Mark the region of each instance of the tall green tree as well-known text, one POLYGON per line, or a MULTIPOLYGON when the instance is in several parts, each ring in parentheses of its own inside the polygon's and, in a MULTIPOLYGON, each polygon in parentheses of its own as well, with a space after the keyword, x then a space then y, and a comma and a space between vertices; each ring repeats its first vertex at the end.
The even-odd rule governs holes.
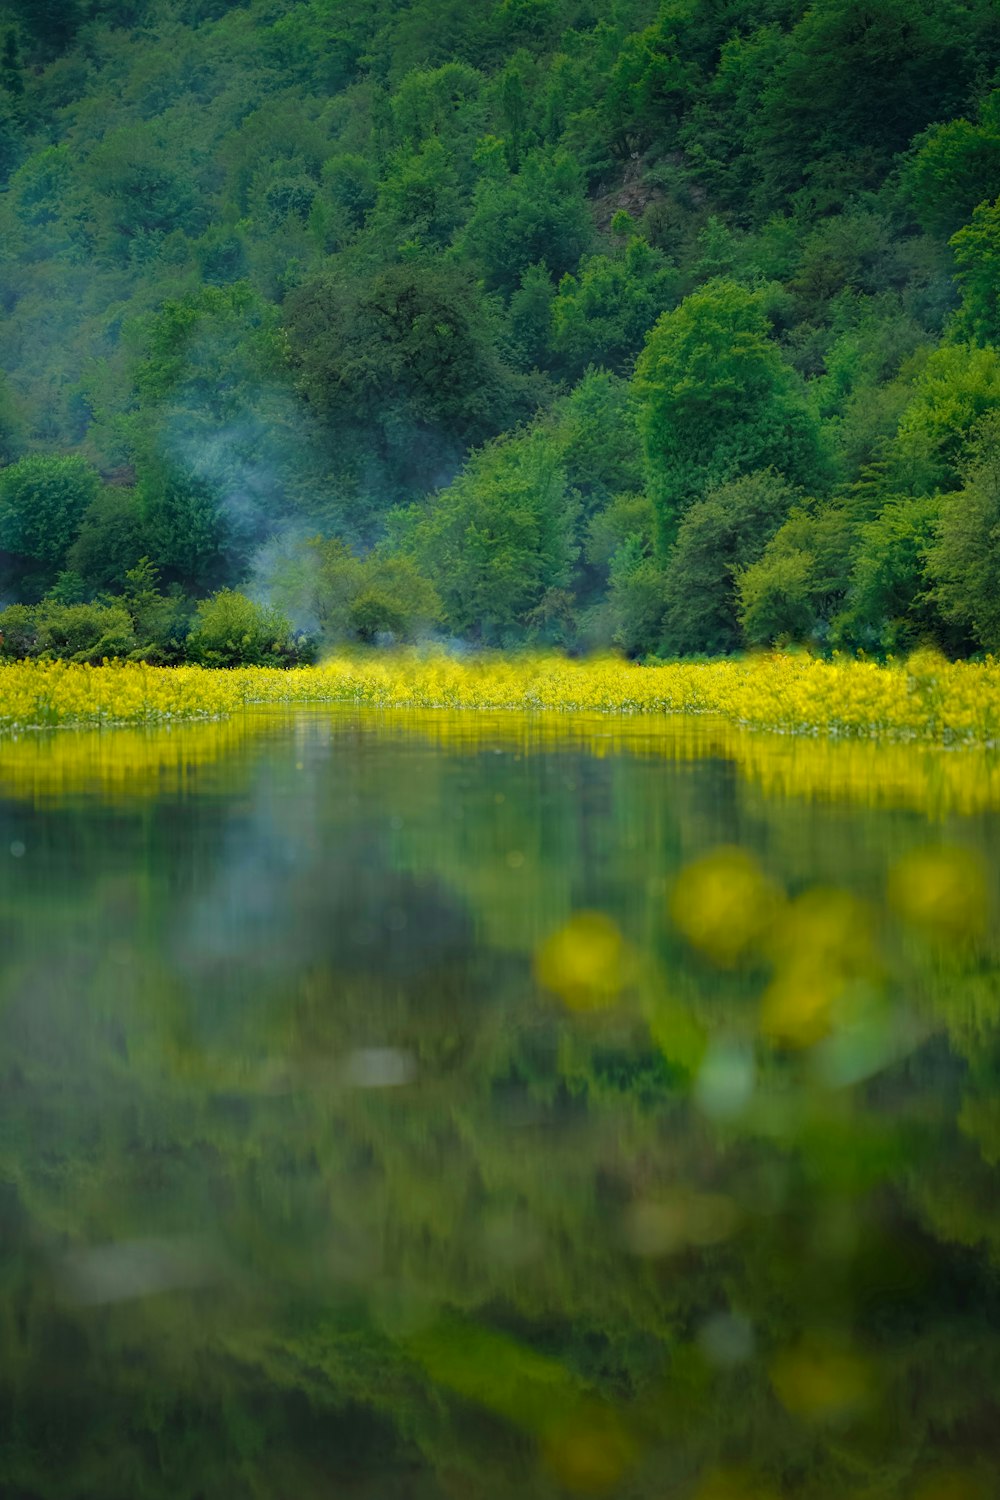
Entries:
POLYGON ((796 492, 775 470, 762 470, 727 482, 694 503, 684 514, 664 570, 662 585, 665 605, 661 640, 663 652, 673 655, 727 653, 738 649, 744 642, 739 620, 736 575, 757 561, 785 519, 796 498, 796 492))
POLYGON ((962 295, 962 307, 959 320, 960 330, 981 345, 1000 345, 1000 196, 993 202, 983 202, 974 211, 970 223, 953 237, 951 243, 955 253, 958 280, 962 295))
POLYGON ((933 585, 933 597, 945 618, 969 630, 977 647, 992 653, 1000 652, 1000 419, 995 412, 978 428, 970 457, 964 467, 964 485, 942 499, 937 539, 928 554, 928 569, 933 585))
POLYGON ((392 267, 363 282, 329 272, 308 280, 288 298, 284 315, 307 401, 325 426, 334 460, 353 466, 376 514, 391 503, 428 490, 455 471, 468 450, 508 426, 530 410, 528 388, 501 358, 496 320, 467 272, 450 266, 419 262, 392 267))
POLYGON ((39 597, 55 581, 86 512, 100 490, 100 479, 95 470, 80 457, 30 456, 0 470, 0 548, 7 578, 18 577, 22 597, 39 597))
POLYGON ((664 557, 686 509, 710 489, 754 470, 773 468, 791 483, 810 488, 825 481, 825 463, 818 424, 792 371, 785 364, 771 336, 762 296, 726 279, 716 279, 688 297, 677 309, 662 316, 652 331, 635 369, 639 419, 650 492, 656 508, 659 546, 664 557))
POLYGON ((445 624, 453 630, 493 644, 511 640, 532 612, 544 611, 546 597, 568 588, 576 549, 573 539, 575 504, 554 450, 542 429, 526 436, 492 444, 477 452, 454 483, 434 496, 425 512, 410 517, 404 546, 435 585, 442 600, 445 624))

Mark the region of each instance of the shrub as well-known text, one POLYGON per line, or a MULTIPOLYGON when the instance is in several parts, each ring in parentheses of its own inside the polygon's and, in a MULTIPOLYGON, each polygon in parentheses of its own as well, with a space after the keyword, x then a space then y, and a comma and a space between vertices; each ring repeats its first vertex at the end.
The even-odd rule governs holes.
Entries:
POLYGON ((312 658, 311 646, 305 638, 294 635, 291 623, 279 610, 256 603, 245 595, 230 589, 223 589, 197 605, 195 623, 187 642, 189 659, 206 666, 227 667, 246 665, 291 666, 312 658))
POLYGON ((37 628, 35 620, 35 608, 22 604, 13 604, 0 612, 0 658, 17 660, 37 654, 37 628))
POLYGON ((135 648, 136 642, 132 621, 126 609, 120 605, 104 605, 97 603, 64 604, 48 599, 34 609, 38 654, 58 657, 76 662, 98 664, 105 658, 127 657, 135 648))

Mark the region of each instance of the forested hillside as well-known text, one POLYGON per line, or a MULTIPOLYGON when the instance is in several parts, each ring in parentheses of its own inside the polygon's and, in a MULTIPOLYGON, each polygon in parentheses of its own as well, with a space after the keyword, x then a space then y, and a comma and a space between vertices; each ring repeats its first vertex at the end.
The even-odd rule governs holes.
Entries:
POLYGON ((0 235, 4 247, 0 483, 4 652, 216 661, 294 659, 333 641, 437 634, 491 645, 544 644, 665 655, 727 652, 778 641, 888 654, 931 640, 952 655, 1000 649, 1000 9, 993 0, 430 0, 6 0, 0 7, 0 235))

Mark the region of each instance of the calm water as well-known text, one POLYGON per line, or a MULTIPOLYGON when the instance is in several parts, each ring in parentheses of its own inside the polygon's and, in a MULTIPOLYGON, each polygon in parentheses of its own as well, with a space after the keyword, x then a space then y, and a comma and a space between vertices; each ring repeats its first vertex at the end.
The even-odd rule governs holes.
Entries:
POLYGON ((624 723, 360 714, 345 709, 162 732, 25 740, 0 746, 0 1496, 111 1499, 140 1497, 540 1497, 591 1494, 647 1500, 986 1500, 1000 1493, 1000 1089, 1000 962, 997 945, 1000 779, 987 757, 761 740, 704 721, 624 723))

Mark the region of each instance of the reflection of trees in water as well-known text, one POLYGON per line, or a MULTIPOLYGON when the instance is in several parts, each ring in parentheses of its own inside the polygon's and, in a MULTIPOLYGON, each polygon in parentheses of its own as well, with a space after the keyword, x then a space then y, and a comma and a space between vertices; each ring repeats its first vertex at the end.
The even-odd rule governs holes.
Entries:
POLYGON ((714 973, 666 929, 665 896, 673 871, 733 826, 793 888, 854 852, 858 888, 878 889, 887 863, 927 835, 910 817, 769 804, 722 769, 504 754, 462 760, 372 743, 339 746, 308 739, 261 759, 240 795, 100 814, 85 806, 31 820, 42 858, 6 888, 1 917, 12 939, 0 998, 0 1221, 2 1486, 32 1494, 260 1494, 543 1495, 604 1480, 613 1493, 693 1496, 712 1467, 735 1467, 730 1493, 910 1498, 918 1475, 995 1458, 991 1407, 996 1361, 991 1087, 998 1037, 994 954, 971 947, 931 956, 906 934, 888 939, 894 1000, 910 997, 920 1022, 910 1054, 848 1090, 825 1085, 798 1053, 761 1053, 755 1114, 718 1120, 691 1102, 690 1069, 650 1040, 644 984, 661 981, 719 1043, 752 1033, 763 972, 714 973), (529 961, 537 938, 584 905, 608 908, 652 965, 615 1006, 573 1014, 537 991, 529 961), (193 1234, 205 1248, 204 1283, 96 1306, 73 1301, 64 1269, 73 1248, 114 1242, 168 1267, 193 1234))

